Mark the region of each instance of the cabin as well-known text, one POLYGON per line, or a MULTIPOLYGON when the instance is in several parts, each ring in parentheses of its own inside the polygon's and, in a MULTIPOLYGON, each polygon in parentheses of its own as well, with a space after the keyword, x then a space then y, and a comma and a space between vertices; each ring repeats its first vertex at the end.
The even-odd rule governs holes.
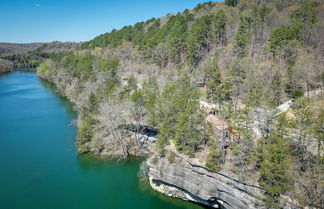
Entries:
POLYGON ((205 119, 205 128, 206 128, 211 131, 217 142, 223 146, 225 148, 229 147, 230 145, 235 143, 239 143, 240 139, 240 135, 238 131, 232 128, 223 120, 218 116, 214 114, 209 114, 205 119))

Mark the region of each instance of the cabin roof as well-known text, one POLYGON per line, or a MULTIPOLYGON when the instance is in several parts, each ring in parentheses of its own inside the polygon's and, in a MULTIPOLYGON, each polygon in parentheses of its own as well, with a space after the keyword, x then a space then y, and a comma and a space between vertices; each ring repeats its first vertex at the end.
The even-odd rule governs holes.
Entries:
POLYGON ((206 117, 206 121, 208 122, 214 126, 219 130, 224 130, 229 128, 228 124, 223 120, 219 117, 215 115, 211 114, 206 117))

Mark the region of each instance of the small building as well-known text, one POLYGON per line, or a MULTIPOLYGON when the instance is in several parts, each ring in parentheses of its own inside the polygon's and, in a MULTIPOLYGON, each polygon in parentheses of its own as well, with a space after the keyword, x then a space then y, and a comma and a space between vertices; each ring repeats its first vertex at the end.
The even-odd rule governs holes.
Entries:
POLYGON ((213 114, 209 114, 205 119, 205 127, 211 131, 211 132, 214 136, 216 140, 217 141, 223 145, 221 146, 227 147, 231 145, 229 144, 238 143, 240 140, 240 135, 238 131, 232 128, 223 120, 218 116, 213 114))

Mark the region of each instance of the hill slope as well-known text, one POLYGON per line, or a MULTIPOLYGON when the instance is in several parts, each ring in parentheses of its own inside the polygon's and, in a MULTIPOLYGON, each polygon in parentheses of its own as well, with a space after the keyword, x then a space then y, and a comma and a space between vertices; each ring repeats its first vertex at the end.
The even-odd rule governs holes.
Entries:
POLYGON ((24 44, 10 43, 6 43, 2 42, 1 44, 0 42, 0 56, 7 54, 10 54, 21 53, 35 50, 43 44, 44 43, 32 43, 24 44))
POLYGON ((70 42, 63 42, 56 41, 48 43, 30 43, 26 44, 6 43, 0 43, 0 58, 3 59, 2 64, 4 66, 7 68, 26 67, 36 67, 44 58, 48 58, 52 54, 63 52, 66 52, 74 50, 79 47, 80 43, 70 42))
POLYGON ((222 2, 209 2, 177 14, 146 21, 101 35, 83 44, 71 53, 56 53, 39 66, 38 75, 56 84, 60 92, 74 102, 79 110, 77 144, 79 152, 91 152, 99 155, 127 157, 131 155, 144 155, 148 153, 156 153, 149 161, 148 173, 153 187, 170 195, 216 207, 222 203, 230 208, 231 203, 244 208, 281 208, 285 205, 289 208, 302 208, 308 206, 319 208, 323 206, 323 187, 319 185, 322 174, 320 169, 323 165, 323 98, 322 93, 324 81, 323 54, 323 17, 324 5, 322 1, 278 0, 253 0, 229 1, 222 2), (205 117, 211 114, 227 129, 206 127, 205 117), (291 99, 295 100, 288 110, 278 115, 277 106, 291 99), (196 179, 204 179, 208 175, 213 191, 207 182, 194 181, 188 177, 189 173, 194 173, 196 179), (220 182, 225 178, 228 184, 220 186, 213 182, 220 182), (184 181, 176 182, 168 176, 174 176, 184 181), (244 185, 253 185, 251 190, 244 190, 244 185), (313 91, 320 92, 319 96, 310 96, 313 91), (243 201, 248 192, 249 204, 243 201), (234 186, 237 193, 231 196, 234 186), (208 104, 209 109, 200 104, 208 104))

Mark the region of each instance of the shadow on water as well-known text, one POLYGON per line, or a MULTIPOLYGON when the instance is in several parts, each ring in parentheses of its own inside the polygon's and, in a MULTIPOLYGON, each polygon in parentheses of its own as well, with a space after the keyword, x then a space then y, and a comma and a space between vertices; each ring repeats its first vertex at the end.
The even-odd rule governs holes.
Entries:
POLYGON ((77 157, 78 162, 81 168, 86 169, 94 169, 103 167, 108 165, 115 166, 135 165, 139 165, 146 159, 144 158, 136 157, 127 159, 111 158, 106 157, 102 157, 91 154, 78 154, 77 157))
POLYGON ((74 104, 71 102, 65 97, 58 93, 58 90, 56 86, 52 83, 43 79, 39 78, 39 81, 42 87, 43 87, 52 93, 65 108, 70 116, 74 119, 77 117, 77 112, 74 104))
POLYGON ((7 76, 13 72, 14 71, 10 71, 8 72, 4 72, 0 73, 0 77, 2 77, 7 76))
POLYGON ((36 68, 16 68, 18 69, 14 69, 14 71, 18 71, 29 72, 36 72, 36 68))
POLYGON ((0 76, 7 76, 17 71, 21 72, 22 73, 33 73, 33 75, 36 71, 36 68, 30 68, 32 69, 25 68, 21 68, 23 69, 13 69, 12 71, 4 72, 0 73, 0 76))
POLYGON ((146 158, 136 157, 129 159, 115 159, 100 157, 90 154, 78 154, 77 158, 80 167, 83 171, 88 172, 93 172, 105 170, 107 174, 107 178, 109 178, 113 181, 120 182, 127 181, 128 183, 132 182, 137 189, 136 195, 137 194, 139 198, 143 196, 158 199, 161 201, 169 203, 171 208, 197 209, 209 209, 211 208, 200 204, 192 203, 176 198, 172 198, 154 190, 150 185, 148 180, 141 180, 139 173, 141 165, 146 158), (128 179, 123 181, 117 178, 123 178, 122 176, 126 174, 128 179))
POLYGON ((179 207, 183 207, 185 204, 192 203, 190 206, 190 209, 211 209, 213 208, 202 204, 201 204, 193 202, 187 201, 182 200, 177 198, 173 198, 161 193, 154 190, 151 186, 148 180, 139 180, 139 190, 142 192, 144 192, 156 197, 163 201, 169 202, 171 204, 179 207))

